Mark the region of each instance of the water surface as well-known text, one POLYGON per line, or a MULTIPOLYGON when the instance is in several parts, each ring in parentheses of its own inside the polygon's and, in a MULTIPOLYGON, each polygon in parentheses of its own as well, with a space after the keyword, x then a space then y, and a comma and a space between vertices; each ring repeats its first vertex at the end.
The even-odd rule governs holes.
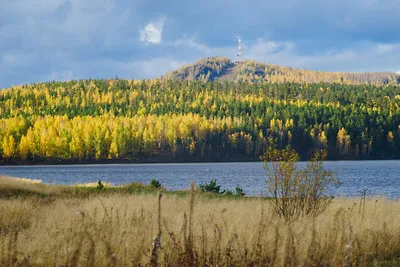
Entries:
MULTIPOLYGON (((197 183, 208 182, 212 179, 216 179, 223 189, 233 189, 239 184, 248 195, 266 194, 265 172, 260 162, 246 163, 183 163, 175 164, 171 163, 165 164, 123 164, 101 165, 68 165, 46 166, 0 166, 0 175, 7 175, 17 177, 41 179, 43 183, 62 184, 71 184, 93 182, 100 180, 114 184, 124 184, 136 181, 148 182, 153 178, 157 179, 170 190, 187 189, 193 180, 197 183)), ((336 172, 342 183, 340 187, 334 190, 337 196, 360 196, 360 190, 369 189, 371 195, 378 195, 393 198, 400 198, 400 160, 383 160, 381 161, 345 161, 325 162, 324 166, 328 169, 336 172)), ((299 163, 302 167, 306 163, 299 163)))

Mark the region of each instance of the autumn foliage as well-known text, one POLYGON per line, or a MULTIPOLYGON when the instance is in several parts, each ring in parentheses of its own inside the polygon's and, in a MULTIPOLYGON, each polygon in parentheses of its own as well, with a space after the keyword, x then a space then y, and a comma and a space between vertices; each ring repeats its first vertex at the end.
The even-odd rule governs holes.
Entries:
POLYGON ((289 144, 298 152, 301 158, 310 158, 314 149, 326 149, 328 159, 349 158, 400 158, 400 87, 392 85, 346 85, 338 83, 329 84, 248 82, 244 83, 157 80, 145 81, 113 79, 109 80, 90 80, 42 83, 14 87, 0 91, 0 161, 34 161, 50 159, 94 160, 105 159, 129 159, 139 157, 146 159, 162 154, 168 160, 180 159, 197 161, 214 160, 257 159, 264 154, 268 137, 278 138, 277 145, 282 148, 289 144))

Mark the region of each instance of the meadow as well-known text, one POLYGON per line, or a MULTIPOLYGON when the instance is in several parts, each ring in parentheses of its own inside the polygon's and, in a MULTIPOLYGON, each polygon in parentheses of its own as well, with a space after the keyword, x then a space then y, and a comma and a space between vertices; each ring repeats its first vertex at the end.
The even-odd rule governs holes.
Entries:
POLYGON ((105 190, 97 190, 96 184, 68 186, 45 185, 37 181, 0 177, 0 266, 400 266, 400 201, 379 198, 334 199, 331 205, 320 215, 303 217, 289 223, 273 214, 270 199, 259 197, 215 196, 199 192, 195 186, 185 192, 174 192, 152 189, 147 185, 138 185, 134 188, 105 186, 105 190))

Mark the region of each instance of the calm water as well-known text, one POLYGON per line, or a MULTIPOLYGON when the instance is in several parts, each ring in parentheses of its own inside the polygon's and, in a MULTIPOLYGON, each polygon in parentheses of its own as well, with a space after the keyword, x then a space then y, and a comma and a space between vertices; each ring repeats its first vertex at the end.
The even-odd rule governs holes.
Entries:
MULTIPOLYGON (((202 182, 207 182, 215 178, 224 189, 233 189, 238 185, 242 186, 248 195, 258 195, 266 192, 265 175, 261 163, 199 163, 195 164, 135 164, 113 165, 86 165, 52 166, 0 166, 0 175, 40 179, 45 183, 70 184, 92 182, 100 180, 117 184, 123 184, 138 181, 148 182, 153 178, 160 180, 169 190, 188 189, 191 181, 202 182)), ((362 189, 369 189, 372 195, 380 195, 392 198, 400 198, 400 160, 393 161, 348 161, 326 162, 325 167, 330 170, 335 171, 342 182, 341 186, 335 190, 335 195, 346 196, 359 196, 362 189)))

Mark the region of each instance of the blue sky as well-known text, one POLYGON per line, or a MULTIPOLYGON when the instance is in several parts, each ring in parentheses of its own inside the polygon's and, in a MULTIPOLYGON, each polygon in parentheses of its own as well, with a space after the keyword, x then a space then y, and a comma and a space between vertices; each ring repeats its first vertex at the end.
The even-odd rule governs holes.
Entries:
POLYGON ((245 58, 292 67, 330 71, 400 71, 400 6, 397 0, 338 0, 334 1, 312 0, 261 1, 215 0, 190 1, 184 0, 1 0, 0 17, 0 88, 19 84, 53 80, 63 80, 89 78, 152 78, 206 56, 225 56, 234 59, 236 52, 236 36, 240 35, 243 39, 245 58))

